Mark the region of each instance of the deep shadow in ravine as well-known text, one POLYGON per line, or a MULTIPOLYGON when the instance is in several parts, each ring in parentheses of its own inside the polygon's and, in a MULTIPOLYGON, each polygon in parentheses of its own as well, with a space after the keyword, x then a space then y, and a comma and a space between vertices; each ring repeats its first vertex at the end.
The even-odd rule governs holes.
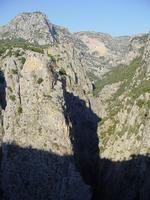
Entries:
POLYGON ((6 82, 3 71, 0 70, 0 106, 4 111, 5 109, 7 104, 6 101, 6 82))
POLYGON ((100 199, 105 200, 149 200, 150 198, 150 155, 146 154, 148 155, 132 155, 131 159, 126 161, 113 161, 106 159, 100 159, 100 172, 99 177, 100 181, 99 188, 100 199))
MULTIPOLYGON (((73 150, 74 159, 76 166, 83 178, 86 184, 90 185, 92 187, 93 193, 94 196, 95 195, 97 188, 99 180, 98 178, 99 170, 99 140, 97 135, 97 131, 98 123, 101 119, 93 112, 89 103, 89 106, 87 106, 85 101, 81 99, 77 96, 75 96, 71 93, 67 92, 65 80, 63 80, 63 88, 64 98, 65 102, 64 113, 66 119, 66 123, 69 125, 70 138, 73 150)), ((93 195, 92 199, 96 199, 93 195)))
POLYGON ((82 185, 79 185, 80 181, 78 182, 78 177, 75 173, 73 168, 69 168, 75 164, 76 170, 81 174, 82 178, 86 184, 91 186, 93 194, 92 200, 150 200, 150 159, 149 155, 143 155, 133 156, 129 161, 113 161, 106 159, 101 159, 99 156, 99 149, 98 145, 99 143, 97 133, 97 126, 100 119, 85 102, 78 97, 66 91, 65 84, 64 87, 64 97, 65 101, 64 112, 66 118, 66 122, 70 128, 70 136, 73 152, 73 156, 65 155, 61 156, 48 151, 40 150, 29 147, 20 147, 14 144, 3 144, 2 147, 3 154, 2 167, 2 178, 3 200, 73 200, 87 200, 86 195, 86 191, 82 189, 82 185), (69 178, 76 177, 73 180, 69 178), (69 173, 73 173, 73 176, 69 173))
MULTIPOLYGON (((3 174, 2 178, 3 186, 3 200, 36 200, 71 200, 69 199, 78 200, 88 200, 84 197, 86 196, 85 191, 82 190, 82 186, 79 181, 75 183, 71 176, 69 172, 68 166, 68 162, 73 162, 71 156, 60 156, 55 154, 51 152, 47 152, 43 150, 32 149, 31 147, 22 148, 16 145, 10 144, 3 144, 3 150, 5 150, 5 154, 3 159, 2 170, 3 174)), ((150 194, 150 156, 137 156, 128 161, 114 162, 110 160, 101 159, 100 162, 101 168, 100 175, 96 174, 100 179, 100 184, 98 185, 97 196, 95 196, 95 199, 104 200, 149 200, 150 194)), ((76 181, 79 179, 75 179, 76 181)))
POLYGON ((66 123, 71 124, 70 129, 70 137, 73 148, 74 156, 75 163, 77 168, 80 172, 86 184, 88 184, 92 187, 93 193, 92 200, 100 200, 98 199, 107 200, 146 200, 150 199, 150 162, 149 155, 141 156, 143 155, 132 156, 131 160, 127 161, 121 161, 116 162, 109 160, 105 159, 101 159, 99 153, 99 146, 100 142, 98 138, 97 131, 98 122, 102 119, 96 115, 92 110, 90 106, 86 106, 86 102, 78 97, 66 91, 66 84, 64 79, 63 86, 64 95, 65 103, 65 107, 64 111, 66 118, 66 123))

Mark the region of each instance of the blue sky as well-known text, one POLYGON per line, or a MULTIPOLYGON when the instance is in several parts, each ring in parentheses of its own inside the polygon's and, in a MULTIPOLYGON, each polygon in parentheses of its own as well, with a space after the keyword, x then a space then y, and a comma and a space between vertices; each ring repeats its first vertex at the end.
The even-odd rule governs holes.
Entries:
POLYGON ((111 34, 115 36, 120 35, 128 35, 146 32, 150 31, 150 0, 0 0, 0 25, 6 24, 11 19, 19 13, 24 12, 37 11, 41 11, 47 14, 49 20, 53 23, 67 27, 70 31, 74 32, 83 31, 91 31, 106 32, 111 34))

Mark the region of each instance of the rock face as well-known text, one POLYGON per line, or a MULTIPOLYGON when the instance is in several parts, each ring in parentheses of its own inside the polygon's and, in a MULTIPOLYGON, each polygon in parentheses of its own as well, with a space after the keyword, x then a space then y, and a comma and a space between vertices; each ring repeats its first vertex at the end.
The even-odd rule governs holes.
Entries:
MULTIPOLYGON (((39 53, 34 51, 21 48, 17 45, 4 53, 1 58, 1 69, 4 75, 8 87, 5 87, 4 82, 1 77, 1 93, 6 94, 1 97, 1 105, 4 110, 1 123, 2 151, 3 158, 1 163, 2 169, 2 180, 3 198, 15 200, 26 199, 38 199, 42 200, 55 199, 91 199, 92 194, 91 190, 91 186, 86 184, 79 172, 79 168, 75 165, 73 148, 70 139, 69 125, 66 121, 65 108, 67 106, 65 100, 65 91, 73 98, 76 95, 80 95, 86 100, 86 92, 92 89, 91 84, 78 58, 77 51, 72 48, 72 44, 67 45, 68 51, 64 52, 65 48, 62 43, 59 47, 50 47, 53 41, 43 37, 39 44, 43 40, 45 44, 49 43, 49 47, 45 49, 45 53, 39 53), (59 50, 63 58, 59 60, 59 50), (7 101, 7 108, 4 107, 4 101, 7 101), (53 57, 49 52, 50 50, 54 55, 53 57), (75 94, 71 93, 73 87, 75 94), (64 81, 67 83, 64 88, 64 81), (4 133, 2 135, 2 129, 4 133)), ((9 40, 16 32, 16 28, 12 29, 17 25, 19 30, 16 37, 21 37, 31 42, 36 38, 35 31, 39 27, 43 34, 48 30, 44 29, 45 23, 45 16, 40 13, 22 14, 17 17, 7 26, 2 28, 2 33, 6 29, 15 31, 10 33, 9 40), (30 32, 35 25, 34 33, 30 35, 30 32), (26 24, 30 25, 26 31, 26 24), (25 32, 24 36, 20 35, 25 32), (22 23, 25 21, 27 24, 22 23)), ((83 110, 88 109, 88 104, 84 103, 83 110)), ((48 37, 51 31, 49 29, 48 37)), ((80 97, 78 101, 80 104, 80 97)))
POLYGON ((112 200, 132 200, 137 199, 148 200, 150 195, 148 189, 150 185, 149 176, 150 163, 149 159, 150 143, 149 133, 150 129, 150 55, 150 36, 147 34, 114 38, 108 34, 88 32, 71 33, 65 28, 50 23, 45 15, 39 12, 33 13, 21 13, 7 25, 0 28, 0 103, 1 107, 0 116, 0 123, 1 171, 0 195, 2 200, 52 200, 91 200, 105 199, 112 200))
POLYGON ((6 94, 7 104, 4 115, 4 131, 2 152, 3 151, 2 169, 5 173, 2 174, 2 184, 4 195, 4 199, 46 199, 67 199, 71 198, 76 199, 76 194, 80 200, 84 198, 90 199, 90 195, 89 188, 84 183, 81 177, 75 167, 72 156, 72 148, 69 138, 69 134, 63 112, 64 100, 61 79, 60 77, 56 77, 52 60, 47 56, 27 51, 25 55, 26 61, 23 66, 19 60, 12 56, 10 58, 6 57, 3 61, 2 65, 5 66, 5 77, 7 84, 6 94), (78 192, 73 192, 74 190, 78 190, 78 192), (80 194, 82 190, 84 192, 80 194))
POLYGON ((103 75, 112 69, 112 67, 116 67, 120 64, 128 64, 135 58, 139 55, 145 44, 145 40, 147 36, 146 34, 129 37, 130 36, 118 37, 113 37, 110 35, 102 33, 90 32, 78 32, 80 33, 75 33, 76 36, 81 39, 83 43, 87 45, 88 49, 86 50, 86 54, 85 54, 87 65, 86 65, 88 73, 91 77, 98 78, 102 78, 103 75))
POLYGON ((66 36, 68 31, 64 28, 59 26, 54 25, 51 23, 49 21, 46 15, 40 12, 35 12, 33 13, 22 13, 15 17, 8 25, 0 27, 0 39, 4 39, 11 38, 9 39, 17 38, 21 38, 29 41, 30 42, 34 42, 39 44, 40 45, 53 45, 57 42, 62 39, 63 40, 66 33, 66 36), (60 37, 63 35, 63 38, 60 37), (63 33, 66 32, 65 34, 63 33))

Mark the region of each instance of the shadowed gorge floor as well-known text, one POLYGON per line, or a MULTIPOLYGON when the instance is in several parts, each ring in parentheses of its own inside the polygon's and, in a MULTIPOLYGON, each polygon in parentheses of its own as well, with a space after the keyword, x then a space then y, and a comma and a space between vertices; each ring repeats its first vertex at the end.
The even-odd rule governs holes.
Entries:
POLYGON ((73 148, 73 156, 61 156, 57 155, 52 152, 47 152, 43 150, 32 149, 31 147, 26 148, 22 148, 14 144, 3 144, 2 149, 5 150, 5 159, 8 161, 3 160, 2 167, 3 175, 2 173, 3 187, 5 184, 4 199, 7 200, 11 196, 12 200, 19 199, 23 200, 28 199, 28 200, 41 199, 47 200, 54 199, 53 196, 57 199, 63 199, 61 196, 61 190, 63 187, 63 180, 64 176, 67 172, 68 168, 66 164, 68 161, 76 163, 76 166, 86 184, 90 185, 93 191, 93 195, 92 199, 97 200, 101 199, 104 200, 148 200, 150 195, 150 159, 149 155, 143 156, 141 155, 133 156, 131 160, 114 162, 106 159, 101 159, 98 155, 99 147, 98 149, 97 123, 100 119, 93 112, 90 108, 86 107, 85 102, 79 98, 68 92, 64 91, 66 106, 65 115, 66 113, 66 120, 72 122, 72 127, 70 127, 70 137, 73 148), (50 191, 59 191, 57 197, 50 191), (13 191, 13 194, 12 194, 8 191, 13 191), (58 188, 56 189, 56 184, 58 188))
MULTIPOLYGON (((47 152, 30 148, 22 148, 18 146, 11 144, 3 144, 3 148, 10 149, 7 153, 7 157, 9 166, 9 172, 8 170, 8 166, 2 166, 3 172, 3 179, 5 176, 5 180, 9 180, 9 186, 11 182, 11 188, 8 187, 4 194, 4 199, 9 199, 9 191, 13 188, 13 192, 11 195, 11 199, 27 199, 31 200, 36 199, 44 199, 46 200, 51 199, 48 195, 57 183, 58 174, 63 177, 67 169, 64 168, 66 162, 74 158, 67 156, 61 156, 54 154, 51 152, 47 152), (57 167, 52 163, 58 163, 57 167), (44 167, 48 169, 50 170, 44 170, 43 171, 44 167)), ((101 167, 99 178, 100 178, 99 185, 99 189, 94 199, 113 200, 148 200, 150 193, 149 186, 150 188, 150 182, 149 178, 150 174, 150 160, 149 156, 144 156, 136 156, 129 161, 115 162, 110 160, 102 159, 99 160, 101 167)), ((60 183, 60 191, 58 199, 62 199, 61 196, 62 179, 59 179, 60 183)), ((2 183, 7 185, 7 182, 2 183)))
POLYGON ((97 188, 98 183, 99 165, 99 140, 97 134, 97 129, 98 123, 101 119, 92 111, 91 107, 87 107, 85 101, 80 99, 79 97, 75 96, 71 93, 67 92, 65 87, 65 83, 63 84, 63 88, 65 103, 64 114, 66 118, 67 125, 71 124, 70 129, 70 138, 73 150, 75 163, 77 168, 80 172, 86 184, 90 185, 94 192, 97 188))

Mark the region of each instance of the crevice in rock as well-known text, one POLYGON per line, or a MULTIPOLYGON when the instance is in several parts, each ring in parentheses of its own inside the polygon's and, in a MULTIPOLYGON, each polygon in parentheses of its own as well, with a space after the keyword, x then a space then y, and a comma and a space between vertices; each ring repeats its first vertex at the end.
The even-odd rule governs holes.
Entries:
POLYGON ((2 166, 1 168, 2 162, 2 155, 3 157, 2 150, 2 143, 4 134, 3 119, 3 115, 4 114, 0 113, 0 199, 4 198, 3 197, 2 182, 2 166))
POLYGON ((20 82, 19 80, 19 86, 18 91, 19 101, 20 105, 22 105, 21 96, 21 95, 20 82))
POLYGON ((2 143, 4 134, 3 119, 3 109, 4 111, 7 105, 6 96, 6 82, 4 74, 2 70, 0 70, 0 199, 4 198, 3 197, 2 184, 2 172, 1 168, 2 160, 2 143))
POLYGON ((4 74, 2 70, 0 70, 0 105, 3 110, 5 110, 7 104, 6 97, 6 82, 4 74))
POLYGON ((70 141, 71 141, 76 167, 80 173, 84 181, 87 185, 90 185, 93 191, 93 200, 96 199, 95 196, 98 184, 99 168, 99 140, 97 134, 97 129, 98 123, 101 119, 94 113, 90 107, 87 107, 85 101, 81 99, 77 96, 74 96, 73 93, 69 93, 66 89, 66 82, 64 78, 62 81, 63 92, 65 103, 64 109, 64 113, 66 120, 66 122, 69 127, 70 141))
POLYGON ((58 74, 55 69, 57 66, 56 61, 54 61, 52 60, 49 64, 48 69, 49 73, 52 73, 53 77, 52 75, 53 79, 52 82, 51 89, 54 89, 55 85, 57 84, 58 78, 59 77, 58 74))

